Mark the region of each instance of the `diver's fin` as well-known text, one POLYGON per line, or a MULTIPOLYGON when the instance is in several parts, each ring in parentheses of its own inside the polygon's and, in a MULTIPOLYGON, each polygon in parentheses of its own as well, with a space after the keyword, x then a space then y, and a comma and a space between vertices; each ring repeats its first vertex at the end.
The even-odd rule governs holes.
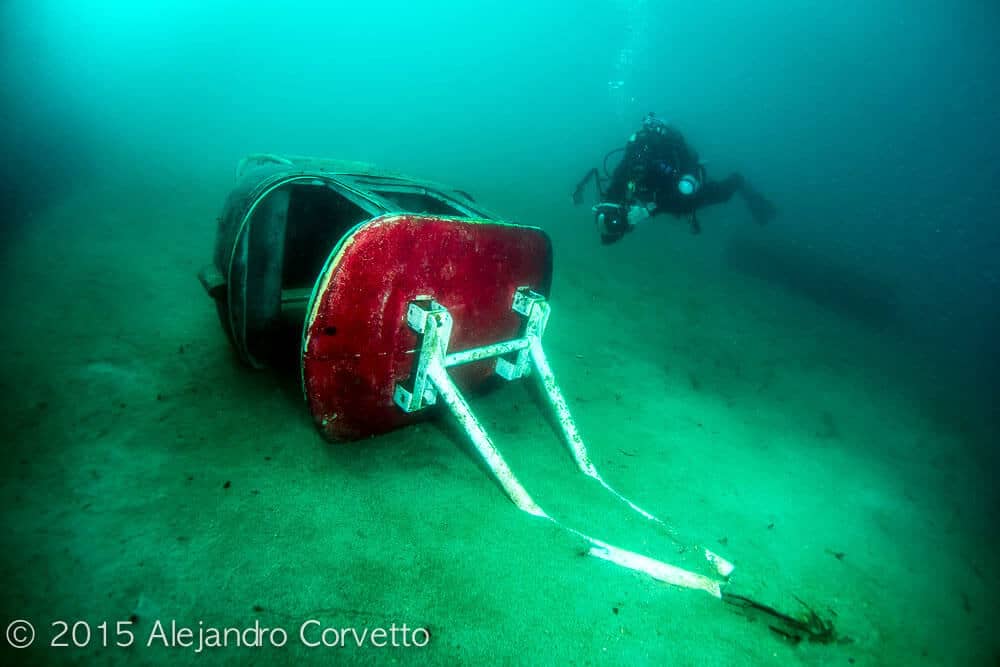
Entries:
POLYGON ((761 225, 765 225, 776 217, 778 211, 773 203, 753 188, 746 182, 744 182, 740 192, 755 222, 761 225))

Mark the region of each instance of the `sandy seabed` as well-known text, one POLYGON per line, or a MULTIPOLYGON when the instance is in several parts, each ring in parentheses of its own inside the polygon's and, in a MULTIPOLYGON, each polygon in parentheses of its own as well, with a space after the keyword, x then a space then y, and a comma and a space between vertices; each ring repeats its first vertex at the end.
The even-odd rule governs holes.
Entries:
MULTIPOLYGON (((180 190, 104 183, 53 203, 8 233, 3 254, 2 465, 2 622, 29 620, 38 634, 33 648, 3 652, 24 664, 299 664, 303 662, 436 664, 821 665, 996 665, 999 647, 991 626, 997 581, 992 552, 996 545, 995 436, 961 386, 942 388, 922 350, 911 349, 890 330, 873 328, 697 254, 712 230, 696 240, 674 225, 643 229, 611 248, 575 235, 574 208, 531 209, 553 236, 556 258, 547 350, 595 462, 610 483, 671 523, 684 540, 709 546, 737 564, 729 589, 799 615, 802 599, 837 628, 835 643, 791 645, 707 594, 678 589, 582 554, 583 544, 569 533, 515 510, 447 418, 357 443, 330 445, 318 436, 294 379, 240 367, 194 274, 211 258, 215 219, 227 185, 194 184, 180 190), (241 646, 259 634, 226 635, 227 647, 197 650, 208 632, 268 628, 259 645, 241 646), (311 647, 330 627, 343 645, 311 647), (391 647, 372 643, 380 628, 391 647)), ((674 544, 579 475, 530 384, 516 382, 471 401, 505 456, 541 505, 569 524, 668 561, 676 556, 674 544)))

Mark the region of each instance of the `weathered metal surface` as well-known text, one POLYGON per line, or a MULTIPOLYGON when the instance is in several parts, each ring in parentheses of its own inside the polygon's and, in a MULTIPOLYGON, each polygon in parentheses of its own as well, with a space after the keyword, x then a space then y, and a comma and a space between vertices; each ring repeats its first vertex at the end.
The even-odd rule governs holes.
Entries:
POLYGON ((396 405, 409 414, 437 404, 438 395, 470 440, 497 481, 518 508, 532 515, 550 520, 561 528, 590 543, 589 554, 627 568, 646 573, 659 580, 677 586, 704 591, 718 598, 733 567, 731 563, 706 549, 698 547, 714 570, 711 576, 684 569, 634 551, 622 549, 562 523, 559 519, 549 515, 537 504, 506 462, 452 379, 448 369, 487 358, 497 358, 496 372, 509 380, 524 377, 532 367, 543 387, 581 472, 598 481, 610 492, 639 514, 666 528, 671 537, 677 538, 669 526, 616 491, 604 481, 593 465, 545 356, 541 341, 550 313, 549 305, 543 296, 527 287, 520 287, 515 292, 512 310, 525 318, 524 337, 481 346, 457 353, 448 353, 454 320, 446 307, 426 295, 409 303, 406 318, 407 325, 422 338, 408 385, 396 384, 394 398, 396 405), (517 360, 512 362, 499 357, 516 352, 517 360))
MULTIPOLYGON (((365 223, 348 235, 331 257, 318 282, 306 320, 302 355, 303 389, 317 425, 326 436, 335 439, 355 439, 383 432, 424 417, 424 412, 406 413, 392 401, 396 384, 405 381, 413 369, 418 337, 407 323, 407 308, 417 297, 428 296, 445 306, 455 319, 449 348, 459 351, 517 337, 522 320, 510 307, 516 290, 524 285, 546 295, 551 281, 551 247, 548 237, 540 229, 483 221, 415 215, 389 215, 365 223)), ((493 374, 493 363, 484 360, 455 369, 454 378, 464 390, 481 384, 493 374)))

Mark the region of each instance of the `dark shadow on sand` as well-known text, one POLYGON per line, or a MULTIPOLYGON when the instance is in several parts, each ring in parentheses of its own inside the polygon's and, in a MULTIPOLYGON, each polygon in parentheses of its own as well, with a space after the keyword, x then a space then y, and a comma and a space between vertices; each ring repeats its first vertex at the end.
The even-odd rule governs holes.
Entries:
POLYGON ((883 280, 857 267, 814 250, 799 247, 788 242, 773 240, 761 241, 744 238, 734 238, 726 247, 724 259, 726 268, 764 280, 830 310, 862 322, 877 329, 884 329, 899 324, 898 298, 895 288, 883 280))

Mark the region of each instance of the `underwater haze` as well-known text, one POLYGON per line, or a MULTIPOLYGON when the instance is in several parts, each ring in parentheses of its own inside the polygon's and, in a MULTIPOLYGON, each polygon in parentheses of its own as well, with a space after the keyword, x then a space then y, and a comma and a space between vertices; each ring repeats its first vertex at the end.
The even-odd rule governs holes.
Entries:
POLYGON ((53 191, 97 175, 148 171, 191 180, 211 178, 251 151, 347 156, 462 182, 468 189, 556 199, 568 193, 578 174, 624 140, 648 110, 677 123, 714 169, 742 168, 777 200, 784 213, 774 235, 819 249, 891 283, 909 335, 931 337, 945 364, 997 369, 997 198, 998 160, 996 7, 986 2, 775 3, 763 2, 588 2, 380 3, 377 10, 343 3, 305 3, 284 11, 250 2, 41 2, 4 4, 8 153, 6 182, 15 200, 41 205, 53 191))
MULTIPOLYGON (((430 628, 430 645, 420 649, 220 648, 205 656, 219 664, 394 661, 421 664, 997 664, 1000 647, 992 631, 995 573, 1000 359, 1000 41, 1000 5, 988 1, 627 0, 338 3, 334 2, 11 0, 0 5, 4 219, 1 228, 5 359, 0 366, 5 461, 1 624, 27 618, 47 641, 57 620, 129 621, 147 638, 154 619, 243 627, 256 621, 293 628, 311 616, 336 627, 386 626, 392 620, 430 628), (293 382, 241 368, 195 275, 212 257, 217 221, 240 159, 255 152, 363 161, 459 187, 508 220, 544 229, 553 242, 551 362, 603 473, 736 562, 750 594, 797 616, 799 596, 837 627, 836 640, 796 642, 696 594, 576 556, 574 545, 540 529, 508 503, 447 418, 342 447, 322 441, 293 382), (651 110, 684 133, 715 179, 739 171, 777 206, 777 218, 757 226, 739 199, 704 210, 700 236, 671 216, 655 216, 612 245, 602 246, 594 222, 592 190, 574 207, 572 191, 590 167, 613 169, 627 140, 651 110)), ((570 508, 583 482, 549 472, 570 467, 537 396, 511 387, 475 399, 500 447, 529 470, 524 476, 570 508)), ((199 658, 190 649, 100 646, 26 649, 36 663, 188 662, 199 658)), ((631 523, 625 538, 646 545, 631 523)))

